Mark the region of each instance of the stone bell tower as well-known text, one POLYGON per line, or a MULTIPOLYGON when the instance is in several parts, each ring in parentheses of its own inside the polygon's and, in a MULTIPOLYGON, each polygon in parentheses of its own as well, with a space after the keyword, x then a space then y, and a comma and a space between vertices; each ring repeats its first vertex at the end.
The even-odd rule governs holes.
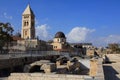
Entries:
POLYGON ((35 16, 31 8, 30 7, 29 3, 27 7, 25 10, 22 15, 22 29, 21 34, 22 36, 21 37, 25 39, 34 39, 35 37, 35 16))

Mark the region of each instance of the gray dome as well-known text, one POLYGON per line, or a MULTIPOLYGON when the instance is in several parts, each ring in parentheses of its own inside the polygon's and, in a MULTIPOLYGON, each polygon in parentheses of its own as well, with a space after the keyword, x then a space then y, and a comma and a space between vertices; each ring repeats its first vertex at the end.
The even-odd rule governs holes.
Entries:
POLYGON ((58 32, 55 34, 55 38, 66 38, 63 32, 58 32))

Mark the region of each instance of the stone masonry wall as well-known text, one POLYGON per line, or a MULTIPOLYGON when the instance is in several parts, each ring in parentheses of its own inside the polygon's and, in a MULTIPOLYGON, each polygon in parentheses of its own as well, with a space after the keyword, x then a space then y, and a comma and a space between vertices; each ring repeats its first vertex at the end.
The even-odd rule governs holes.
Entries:
POLYGON ((92 77, 85 75, 70 75, 56 74, 50 74, 36 73, 12 73, 11 76, 8 77, 8 80, 88 80, 86 79, 91 80, 92 80, 92 77))
POLYGON ((8 78, 8 80, 104 80, 104 73, 102 63, 102 58, 99 58, 97 61, 97 67, 96 71, 95 76, 91 77, 93 76, 85 75, 75 75, 61 74, 54 74, 50 73, 52 74, 37 73, 11 73, 11 74, 8 78))
POLYGON ((101 58, 99 58, 97 64, 97 72, 95 78, 98 80, 105 80, 104 75, 103 66, 102 61, 103 63, 103 59, 101 58))
POLYGON ((105 80, 104 75, 103 66, 102 61, 103 63, 103 59, 101 58, 97 59, 95 59, 91 60, 90 74, 90 76, 91 76, 96 80, 105 80))

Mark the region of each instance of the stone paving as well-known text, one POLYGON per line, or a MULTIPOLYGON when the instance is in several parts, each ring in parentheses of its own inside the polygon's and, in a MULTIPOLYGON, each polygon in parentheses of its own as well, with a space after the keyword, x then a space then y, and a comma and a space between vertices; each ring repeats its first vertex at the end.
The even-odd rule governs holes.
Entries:
POLYGON ((109 62, 112 62, 110 63, 104 64, 103 66, 105 78, 105 80, 120 80, 120 54, 107 54, 106 57, 108 58, 109 62))

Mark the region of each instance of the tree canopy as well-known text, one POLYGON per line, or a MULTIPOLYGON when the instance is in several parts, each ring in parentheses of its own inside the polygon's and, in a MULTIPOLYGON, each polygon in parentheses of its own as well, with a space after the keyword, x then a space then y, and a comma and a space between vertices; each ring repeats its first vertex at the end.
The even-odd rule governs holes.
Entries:
POLYGON ((13 29, 10 23, 4 23, 0 22, 0 48, 1 50, 4 45, 9 43, 12 39, 11 37, 14 30, 13 29))
POLYGON ((114 44, 109 44, 109 49, 113 50, 111 51, 114 52, 120 53, 120 45, 119 47, 120 44, 116 43, 112 43, 114 44))

